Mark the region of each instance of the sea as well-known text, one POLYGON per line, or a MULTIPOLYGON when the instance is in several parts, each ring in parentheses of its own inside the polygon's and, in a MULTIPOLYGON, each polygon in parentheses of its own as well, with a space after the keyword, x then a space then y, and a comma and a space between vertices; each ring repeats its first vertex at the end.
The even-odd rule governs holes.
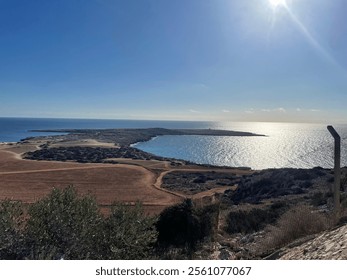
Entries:
MULTIPOLYGON (((144 151, 160 156, 181 159, 201 164, 209 164, 219 166, 242 167, 249 167, 257 170, 271 168, 312 168, 318 166, 325 168, 332 168, 334 163, 333 153, 334 149, 334 140, 327 129, 327 124, 244 122, 209 122, 173 121, 122 120, 68 119, 28 118, 0 118, 0 142, 15 142, 28 137, 62 134, 60 133, 34 132, 30 130, 59 129, 89 129, 124 128, 152 128, 156 127, 169 128, 194 128, 199 129, 203 128, 233 130, 262 134, 266 136, 247 137, 201 136, 158 136, 149 141, 134 144, 133 146, 144 151)), ((341 166, 347 166, 347 125, 338 124, 333 126, 341 137, 341 166)))

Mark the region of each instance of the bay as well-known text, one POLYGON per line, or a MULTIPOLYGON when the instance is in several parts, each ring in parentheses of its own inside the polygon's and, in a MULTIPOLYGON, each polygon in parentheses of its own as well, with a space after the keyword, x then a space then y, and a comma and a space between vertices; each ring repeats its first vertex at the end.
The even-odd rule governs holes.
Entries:
MULTIPOLYGON (((266 137, 226 137, 204 136, 163 136, 157 137, 148 142, 140 143, 134 145, 140 149, 160 156, 178 158, 202 164, 208 164, 220 166, 247 167, 254 169, 281 168, 312 168, 318 166, 326 168, 332 168, 334 163, 333 154, 334 141, 327 129, 325 124, 271 123, 214 123, 213 129, 225 129, 251 132, 266 135, 266 137)), ((347 152, 345 140, 347 139, 347 125, 334 125, 341 137, 341 165, 347 166, 347 152)))
MULTIPOLYGON (((135 147, 147 152, 160 156, 187 160, 195 163, 237 167, 249 167, 256 169, 291 167, 298 168, 311 168, 317 166, 328 168, 333 167, 333 146, 334 142, 332 137, 326 128, 327 124, 278 123, 242 122, 208 122, 174 121, 121 120, 63 119, 17 118, 0 118, 0 142, 16 142, 24 138, 45 135, 55 135, 60 133, 33 132, 29 130, 46 129, 89 129, 124 128, 151 128, 155 127, 170 128, 204 128, 232 130, 249 132, 266 135, 266 137, 231 137, 209 136, 164 136, 156 137, 148 142, 136 143, 135 147)), ((343 166, 347 166, 347 150, 344 142, 347 138, 347 125, 333 125, 341 136, 342 149, 341 154, 341 162, 343 166)))

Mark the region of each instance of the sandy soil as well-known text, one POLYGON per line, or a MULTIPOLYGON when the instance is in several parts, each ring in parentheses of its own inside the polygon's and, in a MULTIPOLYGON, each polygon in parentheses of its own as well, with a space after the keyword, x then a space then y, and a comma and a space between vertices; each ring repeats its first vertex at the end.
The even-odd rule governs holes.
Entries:
POLYGON ((35 150, 39 149, 39 145, 44 143, 34 142, 36 143, 24 144, 20 144, 14 143, 8 144, 0 143, 0 150, 5 150, 14 152, 15 154, 19 154, 31 151, 35 151, 35 150))
POLYGON ((170 164, 168 161, 150 160, 138 160, 134 159, 118 158, 109 158, 103 162, 114 161, 124 164, 130 164, 144 166, 142 167, 153 169, 165 169, 169 170, 170 166, 170 164))
POLYGON ((72 141, 66 141, 56 142, 52 144, 50 144, 50 147, 72 147, 76 146, 87 147, 100 147, 115 148, 120 147, 114 143, 108 143, 102 142, 92 139, 84 139, 86 140, 72 141))

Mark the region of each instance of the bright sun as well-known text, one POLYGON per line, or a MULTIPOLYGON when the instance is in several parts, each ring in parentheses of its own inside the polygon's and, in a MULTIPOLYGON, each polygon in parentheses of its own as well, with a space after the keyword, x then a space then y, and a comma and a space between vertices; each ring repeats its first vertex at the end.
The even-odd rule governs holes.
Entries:
POLYGON ((270 4, 273 8, 276 8, 280 6, 286 6, 286 0, 268 0, 270 4))

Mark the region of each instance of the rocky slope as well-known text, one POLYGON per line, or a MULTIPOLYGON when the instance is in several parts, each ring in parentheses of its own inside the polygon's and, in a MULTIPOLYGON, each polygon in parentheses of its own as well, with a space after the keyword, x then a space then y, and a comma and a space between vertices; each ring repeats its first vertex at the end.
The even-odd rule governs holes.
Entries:
POLYGON ((347 224, 330 231, 326 231, 316 236, 312 239, 307 241, 302 244, 292 248, 285 248, 280 254, 280 259, 287 260, 347 260, 347 224))

